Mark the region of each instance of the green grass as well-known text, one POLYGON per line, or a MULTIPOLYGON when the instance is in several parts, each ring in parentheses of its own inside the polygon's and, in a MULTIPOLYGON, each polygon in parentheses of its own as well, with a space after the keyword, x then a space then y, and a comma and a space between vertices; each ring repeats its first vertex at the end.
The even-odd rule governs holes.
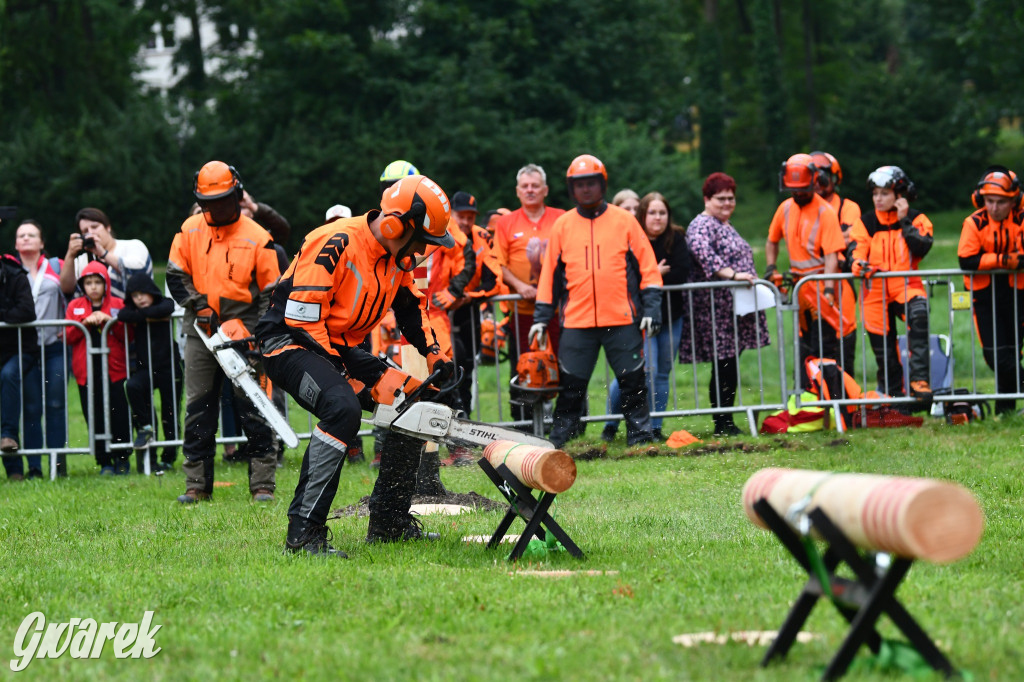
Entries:
MULTIPOLYGON (((374 679, 572 679, 773 680, 816 679, 845 634, 844 621, 825 603, 816 610, 806 627, 823 639, 795 647, 787 660, 764 671, 757 667, 764 648, 733 644, 686 649, 671 642, 676 634, 777 628, 802 584, 798 568, 771 536, 748 523, 738 500, 743 481, 764 466, 782 466, 939 477, 961 482, 977 495, 988 519, 985 537, 971 557, 949 566, 916 565, 898 595, 953 661, 980 679, 1024 679, 1024 609, 1018 596, 1024 587, 1024 527, 1019 510, 1022 488, 1017 459, 1024 420, 1014 419, 953 428, 931 421, 922 429, 855 432, 836 442, 834 432, 779 439, 737 439, 746 449, 712 451, 702 456, 631 457, 613 447, 614 458, 580 462, 577 485, 557 499, 555 515, 588 556, 582 563, 562 554, 530 567, 618 571, 613 575, 551 579, 513 575, 503 553, 460 542, 464 534, 491 534, 501 515, 495 512, 427 520, 426 526, 442 534, 440 542, 378 547, 364 545, 366 518, 347 517, 331 522, 336 545, 351 553, 349 561, 319 561, 281 555, 287 508, 297 478, 298 458, 292 451, 279 475, 279 502, 262 508, 248 503, 244 467, 217 465, 217 478, 234 485, 216 489, 213 502, 183 509, 173 499, 183 488, 180 472, 161 477, 98 478, 86 457, 72 457, 70 479, 0 484, 6 508, 0 526, 4 587, 0 592, 0 641, 11 643, 24 616, 38 609, 53 623, 86 616, 101 621, 139 621, 146 610, 154 610, 160 654, 150 660, 116 660, 109 646, 101 660, 35 660, 28 669, 29 679, 374 679)), ((367 466, 344 469, 335 507, 351 504, 370 492, 374 476, 367 466)), ((442 470, 448 488, 501 499, 478 468, 442 470)), ((886 676, 859 671, 850 680, 883 680, 886 676)), ((883 636, 896 635, 884 618, 883 636)))

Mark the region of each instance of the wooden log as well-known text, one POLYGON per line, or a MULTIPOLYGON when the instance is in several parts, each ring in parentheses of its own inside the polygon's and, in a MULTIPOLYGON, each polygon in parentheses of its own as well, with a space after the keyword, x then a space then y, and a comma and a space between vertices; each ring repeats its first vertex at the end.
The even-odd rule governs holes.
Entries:
POLYGON ((755 473, 744 485, 742 497, 745 512, 752 522, 763 528, 768 528, 753 509, 754 503, 764 497, 777 513, 791 523, 786 514, 792 506, 811 495, 805 513, 819 507, 856 546, 892 553, 903 557, 924 559, 936 563, 948 563, 967 556, 979 542, 985 521, 977 501, 968 490, 957 484, 931 479, 848 473, 836 473, 777 468, 768 468, 755 473))
POLYGON ((557 494, 569 489, 574 483, 577 471, 573 458, 563 450, 552 449, 505 440, 491 442, 484 450, 484 455, 492 466, 496 468, 503 463, 524 485, 531 488, 557 494))

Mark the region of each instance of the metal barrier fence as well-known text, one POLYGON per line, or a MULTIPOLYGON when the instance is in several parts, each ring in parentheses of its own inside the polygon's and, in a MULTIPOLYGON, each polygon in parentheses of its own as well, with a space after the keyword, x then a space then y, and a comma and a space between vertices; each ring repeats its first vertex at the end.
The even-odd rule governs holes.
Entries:
MULTIPOLYGON (((707 371, 697 359, 685 364, 678 362, 678 349, 685 344, 697 347, 697 325, 686 324, 677 340, 671 324, 663 328, 673 355, 669 380, 669 403, 664 410, 652 411, 652 417, 668 418, 689 417, 726 412, 746 414, 750 434, 757 435, 759 412, 783 410, 793 395, 798 406, 818 406, 899 404, 915 402, 911 397, 854 398, 844 394, 827 401, 801 399, 803 368, 801 364, 800 307, 801 290, 823 281, 845 281, 857 288, 855 360, 839 357, 840 364, 866 389, 876 387, 870 373, 888 361, 889 346, 878 360, 871 351, 864 317, 874 303, 866 301, 865 286, 892 280, 900 285, 919 280, 926 294, 930 346, 938 338, 942 355, 951 365, 951 386, 936 386, 935 405, 954 400, 1007 400, 1024 398, 1024 379, 1020 365, 1024 317, 1024 293, 1015 288, 1010 289, 1013 338, 979 353, 974 324, 977 305, 999 310, 996 287, 990 286, 974 294, 958 290, 957 284, 964 276, 972 283, 983 277, 1006 276, 1014 273, 969 273, 958 270, 931 270, 875 274, 869 281, 850 275, 808 275, 794 284, 791 297, 763 279, 755 284, 768 295, 768 304, 753 296, 755 314, 764 313, 770 345, 745 351, 740 357, 736 404, 716 407, 709 402, 703 402, 699 375, 707 371), (992 369, 979 367, 979 356, 990 366, 1005 367, 998 393, 992 369), (939 299, 934 292, 944 288, 947 294, 939 299), (955 388, 967 389, 967 393, 944 392, 955 388), (969 374, 959 368, 967 364, 969 374)), ((497 359, 491 365, 481 361, 479 316, 469 315, 471 352, 473 360, 471 418, 505 425, 542 427, 551 420, 547 410, 543 419, 514 418, 510 383, 516 368, 503 361, 497 337, 490 349, 497 359)), ((21 447, 17 456, 50 455, 50 477, 56 477, 58 455, 83 454, 95 455, 95 444, 102 440, 112 452, 132 449, 131 441, 114 442, 109 380, 96 384, 91 361, 87 363, 86 395, 91 406, 97 387, 102 391, 103 419, 87 419, 88 439, 85 445, 52 442, 47 428, 39 447, 21 447)), ((664 290, 682 292, 685 319, 693 320, 700 300, 707 300, 711 320, 720 317, 715 291, 751 289, 741 282, 669 285, 664 290)), ((40 370, 41 392, 68 405, 68 380, 72 379, 66 341, 57 348, 42 349, 41 360, 52 360, 57 351, 65 380, 59 391, 47 385, 47 373, 40 370)), ((100 357, 104 376, 109 376, 109 349, 105 332, 99 346, 94 348, 86 328, 77 322, 50 320, 2 327, 75 326, 85 333, 86 358, 100 357)), ((508 345, 516 356, 520 353, 519 314, 514 303, 521 298, 515 295, 490 298, 494 305, 509 304, 508 345)), ((150 448, 181 447, 182 404, 180 395, 171 408, 174 433, 152 442, 150 448)), ((20 435, 38 426, 35 404, 30 415, 24 410, 24 390, 18 397, 20 435)), ((589 406, 584 423, 621 420, 621 412, 589 406)), ((291 404, 293 429, 297 418, 294 411, 305 414, 306 429, 295 429, 301 439, 308 439, 314 427, 313 416, 291 404)), ((19 341, 16 372, 18 377, 35 376, 19 341)), ((135 349, 135 353, 145 353, 150 367, 169 362, 174 378, 177 368, 168 358, 154 357, 152 346, 135 349)), ((720 338, 716 333, 711 340, 715 355, 724 347, 739 344, 735 324, 732 338, 720 338)), ((173 319, 171 343, 181 342, 181 311, 173 319)), ((244 443, 245 437, 219 434, 217 443, 244 443)), ((152 402, 149 418, 154 427, 161 421, 156 402, 152 402)), ((65 408, 62 431, 70 438, 72 425, 65 408)), ((1006 320, 991 316, 993 337, 1006 320)), ((150 474, 150 457, 142 457, 140 464, 150 474)), ((614 378, 605 364, 605 389, 614 378)), ((828 332, 819 316, 819 340, 828 332)), ((648 378, 650 395, 654 395, 653 371, 648 378)), ((727 316, 735 318, 735 297, 727 316)), ((598 370, 590 383, 602 381, 598 370)), ((840 314, 848 312, 839 298, 840 314)), ((137 425, 130 422, 129 433, 134 433, 137 425)), ((128 362, 128 377, 132 377, 132 363, 128 362)), ((906 304, 897 313, 907 314, 906 304)))

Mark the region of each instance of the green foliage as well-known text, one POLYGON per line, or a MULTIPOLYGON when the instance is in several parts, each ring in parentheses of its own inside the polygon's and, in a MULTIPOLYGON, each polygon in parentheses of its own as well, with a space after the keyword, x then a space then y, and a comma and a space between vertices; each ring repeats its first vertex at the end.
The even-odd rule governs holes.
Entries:
POLYGON ((700 175, 705 176, 725 168, 724 112, 722 86, 722 42, 717 26, 706 21, 699 32, 698 45, 698 72, 700 136, 700 175))
POLYGON ((985 116, 975 99, 958 84, 918 67, 909 67, 894 74, 884 74, 880 70, 868 71, 861 77, 851 80, 843 97, 846 106, 830 113, 823 126, 823 143, 843 164, 846 194, 863 205, 871 205, 864 181, 870 172, 880 165, 900 165, 918 186, 921 209, 948 208, 962 204, 994 149, 993 121, 985 116))

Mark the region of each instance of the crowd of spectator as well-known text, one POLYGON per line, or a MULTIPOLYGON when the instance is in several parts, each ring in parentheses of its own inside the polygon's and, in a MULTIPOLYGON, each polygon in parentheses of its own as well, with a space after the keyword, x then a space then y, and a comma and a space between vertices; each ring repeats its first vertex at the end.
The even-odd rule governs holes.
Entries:
MULTIPOLYGON (((422 254, 397 253, 394 261, 416 255, 429 267, 421 306, 441 352, 470 376, 477 367, 481 328, 502 329, 510 376, 529 348, 548 347, 558 356, 558 382, 550 438, 558 447, 583 433, 590 380, 601 349, 614 375, 608 387, 606 413, 623 417, 628 445, 665 440, 665 419, 650 414, 667 410, 673 364, 709 363, 713 434, 730 437, 742 433, 733 420, 741 353, 770 344, 764 311, 737 316, 733 294, 759 280, 752 247, 730 222, 736 207, 737 183, 723 172, 712 173, 702 183, 704 210, 688 221, 679 221, 663 189, 641 193, 625 188, 606 200, 612 171, 593 155, 581 155, 571 162, 564 178, 574 207, 567 211, 547 205, 549 175, 538 164, 526 164, 514 175, 519 208, 482 210, 477 197, 463 188, 451 194, 446 239, 430 242, 422 254), (736 285, 666 291, 667 285, 723 283, 736 285), (490 302, 496 294, 518 294, 515 301, 490 302)), ((213 161, 196 174, 194 214, 186 219, 168 257, 166 292, 153 281, 153 257, 141 240, 117 238, 107 214, 90 206, 79 211, 63 258, 47 256, 42 225, 28 218, 17 225, 14 254, 0 260, 0 451, 9 480, 43 476, 40 456, 34 452, 23 462, 18 451, 62 450, 67 446, 67 381, 73 376, 91 433, 109 425, 108 435, 94 442, 100 475, 127 474, 132 449, 148 458, 151 470, 171 470, 177 457, 175 442, 184 442, 185 503, 209 498, 213 483, 214 439, 222 411, 221 435, 231 436, 234 422, 247 436, 251 494, 256 501, 274 500, 274 463, 283 449, 265 422, 238 391, 222 391, 223 374, 194 329, 237 318, 253 331, 290 259, 283 247, 292 227, 278 212, 248 195, 233 167, 213 161), (184 307, 184 341, 176 336, 171 313, 184 307), (152 400, 159 391, 159 416, 152 400)), ((798 289, 799 361, 827 357, 851 368, 855 361, 858 312, 878 366, 877 388, 887 396, 912 396, 925 409, 931 400, 928 303, 921 277, 873 278, 877 272, 915 272, 933 245, 932 221, 915 207, 916 186, 899 166, 881 166, 867 177, 873 205, 865 210, 838 193, 843 177, 839 161, 825 151, 795 154, 780 165, 779 190, 787 194, 767 226, 764 278, 784 291, 806 276, 823 276, 798 289), (910 369, 905 378, 897 344, 897 319, 905 323, 910 369), (785 273, 777 266, 784 245, 790 266, 785 273), (861 279, 828 278, 848 271, 861 279)), ((1024 393, 1024 295, 1024 212, 1019 179, 1006 167, 986 169, 971 195, 976 209, 963 223, 958 250, 959 268, 976 273, 966 277, 984 362, 995 372, 997 393, 1024 393)), ((528 421, 544 404, 511 386, 512 418, 528 421)), ((325 228, 371 221, 340 204, 327 209, 325 228)), ((471 380, 444 399, 468 413, 476 399, 471 380)), ((417 170, 403 160, 386 168, 387 188, 417 170)), ((616 440, 619 419, 604 422, 603 440, 616 440)), ((453 452, 445 464, 471 463, 469 453, 453 452)), ((997 400, 997 413, 1015 411, 1013 399, 997 400)), ((351 446, 346 457, 362 456, 360 444, 351 446)), ((282 410, 285 392, 273 394, 282 410)), ((366 338, 375 328, 351 332, 366 338)), ((67 472, 61 455, 57 473, 67 472)))

